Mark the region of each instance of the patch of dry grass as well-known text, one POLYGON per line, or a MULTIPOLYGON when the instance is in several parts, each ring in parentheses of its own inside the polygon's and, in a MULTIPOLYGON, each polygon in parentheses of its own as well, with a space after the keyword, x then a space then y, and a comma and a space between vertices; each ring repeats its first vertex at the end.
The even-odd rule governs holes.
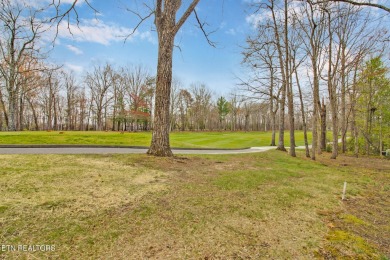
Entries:
MULTIPOLYGON (((384 256, 388 253, 380 244, 373 242, 369 227, 377 226, 371 219, 346 207, 347 203, 360 201, 359 208, 364 211, 366 195, 375 193, 377 185, 389 182, 388 161, 380 161, 385 166, 378 168, 378 160, 372 170, 368 165, 360 172, 346 156, 337 161, 330 161, 320 157, 318 163, 304 158, 291 158, 284 153, 271 151, 266 153, 239 155, 215 155, 168 158, 157 158, 141 155, 1 155, 0 159, 4 165, 0 170, 0 228, 0 242, 8 244, 56 244, 55 252, 0 252, 0 258, 14 259, 23 258, 101 259, 306 259, 345 256, 368 258, 372 256, 384 256), (343 181, 348 181, 347 201, 340 202, 343 181)), ((382 207, 389 209, 389 201, 384 199, 382 207)), ((382 230, 389 222, 382 217, 382 230)), ((382 243, 387 241, 384 233, 375 233, 383 236, 382 243)), ((381 217, 371 210, 377 220, 381 217)))

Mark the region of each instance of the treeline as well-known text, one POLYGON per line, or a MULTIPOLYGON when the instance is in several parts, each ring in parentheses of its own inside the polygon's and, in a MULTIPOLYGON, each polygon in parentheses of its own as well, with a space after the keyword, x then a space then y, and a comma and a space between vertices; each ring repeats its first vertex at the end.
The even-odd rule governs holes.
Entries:
MULTIPOLYGON (((389 32, 381 23, 383 13, 342 3, 281 0, 252 1, 254 10, 248 21, 253 21, 253 31, 242 50, 243 66, 248 70, 248 76, 243 77, 234 93, 223 96, 216 95, 207 84, 195 83, 185 87, 178 79, 172 82, 170 92, 170 130, 213 131, 232 131, 273 130, 272 144, 280 150, 286 150, 284 139, 288 130, 291 144, 295 143, 295 129, 302 129, 305 133, 306 155, 314 160, 316 155, 327 149, 332 150, 332 158, 336 158, 339 152, 353 151, 356 155, 360 153, 379 153, 390 146, 390 95, 388 62, 389 32), (312 131, 312 141, 310 145, 307 138, 307 131, 312 131), (327 130, 332 132, 332 140, 327 140, 327 130), (280 137, 276 141, 277 131, 280 137)), ((152 129, 156 81, 156 76, 151 74, 148 69, 140 65, 116 67, 110 64, 97 64, 79 78, 48 63, 48 51, 41 42, 47 32, 47 27, 39 10, 5 0, 1 3, 0 20, 0 129, 12 131, 19 130, 92 130, 137 131, 152 129)), ((295 146, 291 145, 289 153, 295 157, 295 146)))
MULTIPOLYGON (((128 66, 117 68, 110 64, 98 64, 77 79, 72 73, 61 69, 61 65, 50 64, 49 58, 52 42, 47 42, 49 27, 56 26, 51 19, 43 20, 44 14, 50 7, 38 9, 31 5, 9 0, 0 0, 0 28, 1 32, 0 43, 0 131, 33 130, 110 130, 135 131, 151 129, 154 107, 156 76, 151 74, 148 69, 140 65, 128 66)), ((170 108, 171 115, 170 130, 270 130, 270 119, 265 105, 257 102, 245 102, 238 93, 223 97, 218 97, 204 84, 194 84, 190 86, 183 86, 179 81, 175 81, 172 86, 170 108)))
MULTIPOLYGON (((243 63, 252 72, 247 79, 242 79, 240 88, 250 96, 267 100, 274 130, 279 132, 278 149, 284 150, 284 130, 289 130, 290 143, 295 144, 294 128, 288 127, 284 124, 294 125, 297 119, 301 120, 306 137, 307 131, 312 131, 313 140, 309 149, 309 141, 305 138, 307 156, 315 160, 316 154, 328 149, 332 151, 332 158, 336 158, 339 151, 344 152, 351 150, 357 155, 362 152, 368 154, 373 153, 377 154, 390 146, 390 93, 388 66, 383 62, 388 53, 389 34, 387 28, 381 25, 381 15, 389 16, 378 11, 342 3, 302 1, 276 0, 268 0, 253 3, 254 14, 247 19, 253 22, 254 32, 247 39, 247 43, 243 50, 243 63), (328 146, 326 131, 332 131, 332 147, 328 146)), ((289 150, 290 155, 295 156, 295 149, 293 145, 289 150)))
MULTIPOLYGON (((115 68, 110 64, 96 66, 79 80, 72 73, 58 69, 30 72, 18 86, 17 105, 14 111, 15 120, 10 122, 9 110, 11 102, 9 93, 4 88, 0 89, 1 104, 0 109, 0 127, 2 131, 10 130, 12 122, 16 130, 91 130, 134 131, 150 130, 152 126, 152 116, 155 85, 155 78, 146 67, 138 65, 115 68)), ((195 83, 185 87, 179 80, 175 79, 172 85, 171 100, 171 131, 218 131, 222 130, 235 131, 266 131, 271 129, 271 118, 269 114, 267 104, 246 100, 242 95, 235 93, 218 97, 207 84, 195 83)))

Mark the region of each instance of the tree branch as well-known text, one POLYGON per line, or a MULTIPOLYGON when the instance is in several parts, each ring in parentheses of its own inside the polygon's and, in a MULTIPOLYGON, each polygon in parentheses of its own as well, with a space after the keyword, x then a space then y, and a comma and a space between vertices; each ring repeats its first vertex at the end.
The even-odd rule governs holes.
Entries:
MULTIPOLYGON (((132 10, 127 8, 126 10, 129 12, 133 13, 135 15, 139 18, 139 21, 130 34, 128 34, 125 38, 125 42, 126 42, 128 38, 132 36, 141 25, 142 24, 153 15, 155 14, 155 12, 154 10, 150 10, 150 13, 148 15, 144 16, 142 16, 138 13, 132 10)), ((155 17, 157 17, 156 15, 155 17)))
POLYGON ((321 1, 317 1, 316 4, 319 4, 331 2, 342 2, 358 6, 365 6, 378 8, 390 13, 390 7, 384 6, 384 5, 367 2, 357 2, 353 0, 319 0, 321 1))
POLYGON ((179 30, 188 18, 190 15, 195 9, 195 8, 200 1, 201 0, 193 0, 191 4, 185 12, 180 19, 176 24, 174 28, 174 35, 176 35, 179 30))
POLYGON ((198 25, 201 30, 209 45, 215 48, 216 48, 216 42, 211 41, 209 37, 209 35, 215 32, 216 30, 213 31, 208 33, 204 30, 205 25, 209 25, 205 22, 201 22, 197 13, 195 9, 194 8, 194 12, 198 25))
MULTIPOLYGON (((52 2, 48 5, 50 6, 54 6, 56 13, 57 14, 48 21, 52 22, 56 21, 56 38, 58 35, 59 27, 61 22, 65 19, 66 19, 67 23, 67 27, 68 31, 72 34, 70 27, 70 17, 73 12, 75 15, 76 23, 78 27, 80 22, 78 11, 77 13, 77 11, 76 7, 78 0, 74 0, 70 7, 68 8, 63 12, 60 11, 61 1, 62 0, 52 0, 52 2)), ((99 11, 92 6, 89 1, 90 0, 84 0, 87 5, 93 10, 95 14, 99 13, 99 11)))

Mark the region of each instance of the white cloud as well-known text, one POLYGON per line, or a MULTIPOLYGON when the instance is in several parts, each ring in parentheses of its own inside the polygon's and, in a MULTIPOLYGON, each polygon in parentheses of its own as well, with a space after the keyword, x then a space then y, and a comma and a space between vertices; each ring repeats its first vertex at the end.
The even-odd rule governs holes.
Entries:
POLYGON ((155 41, 153 37, 150 32, 145 32, 141 33, 138 31, 133 32, 132 28, 123 27, 113 23, 109 24, 97 19, 82 19, 79 24, 69 24, 64 21, 59 24, 59 37, 74 40, 80 42, 85 42, 98 43, 107 46, 114 42, 124 41, 128 35, 127 41, 132 41, 137 38, 151 42, 155 41))
POLYGON ((83 51, 76 47, 72 45, 66 45, 67 48, 71 51, 77 55, 79 55, 83 54, 83 51))
POLYGON ((257 28, 260 23, 265 19, 265 15, 263 14, 256 13, 254 14, 249 15, 245 18, 247 23, 250 24, 253 28, 257 28))
MULTIPOLYGON (((267 20, 272 20, 273 18, 272 11, 268 9, 266 10, 261 10, 260 12, 254 13, 249 15, 245 17, 247 23, 250 24, 253 29, 255 29, 262 23, 267 20)), ((290 18, 293 13, 298 19, 302 19, 305 15, 303 10, 301 10, 302 6, 306 4, 305 3, 299 2, 291 2, 289 5, 288 10, 290 18)), ((284 13, 283 9, 278 8, 274 10, 274 14, 277 21, 283 20, 284 18, 284 13)))
POLYGON ((69 24, 64 21, 59 24, 59 38, 68 38, 80 42, 90 42, 99 43, 104 45, 108 45, 114 41, 124 40, 118 37, 121 36, 130 34, 131 30, 127 28, 109 25, 95 19, 90 20, 82 20, 79 25, 75 24, 69 24))
POLYGON ((82 73, 84 70, 84 68, 82 66, 74 64, 69 63, 65 63, 65 67, 74 72, 78 73, 82 73))
MULTIPOLYGON (((74 0, 61 0, 61 4, 73 4, 74 2, 74 0)), ((78 1, 77 1, 76 5, 80 5, 84 3, 86 1, 84 0, 80 0, 78 1)), ((52 0, 49 1, 52 2, 52 0)), ((59 2, 58 0, 57 3, 59 2)))
POLYGON ((157 44, 157 41, 153 36, 150 31, 147 31, 143 32, 139 34, 139 38, 142 40, 146 40, 151 43, 153 44, 157 44))
POLYGON ((237 32, 234 28, 230 28, 229 30, 225 31, 226 34, 234 36, 238 33, 237 32))
MULTIPOLYGON (((64 8, 66 8, 73 4, 75 0, 32 0, 34 1, 28 0, 11 0, 11 4, 18 4, 24 6, 38 9, 41 8, 46 8, 50 5, 54 3, 56 5, 61 4, 59 5, 64 6, 64 8)), ((76 4, 76 6, 80 6, 85 3, 85 0, 78 0, 76 4)), ((54 8, 54 6, 51 7, 54 8)))

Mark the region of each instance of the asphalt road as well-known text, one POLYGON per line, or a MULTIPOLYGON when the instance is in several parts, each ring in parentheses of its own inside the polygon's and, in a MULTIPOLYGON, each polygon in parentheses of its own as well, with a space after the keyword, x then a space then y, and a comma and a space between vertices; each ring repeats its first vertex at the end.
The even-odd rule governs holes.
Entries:
MULTIPOLYGON (((147 148, 139 148, 111 147, 68 147, 70 146, 62 147, 17 147, 0 147, 0 154, 143 154, 147 152, 147 148)), ((252 153, 268 151, 277 147, 266 147, 254 147, 246 149, 239 149, 235 150, 231 149, 178 149, 172 149, 174 154, 233 154, 252 153)))

